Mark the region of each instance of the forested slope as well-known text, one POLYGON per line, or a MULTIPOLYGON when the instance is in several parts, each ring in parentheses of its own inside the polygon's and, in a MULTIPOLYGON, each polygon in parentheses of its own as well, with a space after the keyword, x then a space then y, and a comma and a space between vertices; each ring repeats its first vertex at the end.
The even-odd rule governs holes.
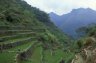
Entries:
POLYGON ((50 20, 48 14, 44 13, 46 12, 41 11, 38 9, 27 4, 25 1, 21 0, 0 0, 0 63, 58 63, 63 61, 64 62, 71 63, 68 61, 71 61, 74 56, 74 54, 70 52, 66 49, 70 47, 71 40, 66 36, 68 35, 63 34, 50 20))
POLYGON ((90 25, 92 26, 84 27, 83 27, 82 31, 84 32, 85 30, 86 36, 78 40, 77 43, 78 47, 76 48, 78 48, 78 52, 76 53, 75 57, 72 61, 72 63, 96 63, 96 25, 90 25))

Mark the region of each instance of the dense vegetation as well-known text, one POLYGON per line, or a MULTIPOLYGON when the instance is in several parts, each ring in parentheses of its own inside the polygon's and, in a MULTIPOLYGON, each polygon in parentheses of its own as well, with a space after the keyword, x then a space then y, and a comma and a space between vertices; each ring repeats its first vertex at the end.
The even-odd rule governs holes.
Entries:
POLYGON ((96 25, 95 24, 93 25, 93 24, 86 27, 83 27, 79 29, 80 31, 85 33, 85 36, 84 36, 80 39, 75 42, 75 50, 76 54, 75 57, 76 55, 75 59, 71 60, 74 62, 72 63, 96 63, 96 25), (76 47, 76 45, 77 45, 77 46, 76 47), (77 49, 76 50, 76 48, 77 48, 77 49))
POLYGON ((14 62, 21 63, 54 63, 58 63, 63 62, 70 63, 73 57, 74 57, 74 53, 72 52, 70 52, 71 46, 70 48, 71 39, 68 38, 67 35, 63 34, 63 32, 62 32, 55 26, 54 25, 50 20, 49 16, 45 12, 41 11, 38 9, 27 4, 25 1, 21 0, 0 0, 0 63, 16 63, 14 62), (4 5, 5 4, 7 5, 4 5))
POLYGON ((39 10, 38 8, 32 7, 33 6, 27 4, 25 1, 21 0, 0 0, 0 63, 72 63, 96 63, 95 59, 96 57, 96 24, 92 24, 92 25, 86 27, 82 27, 77 30, 78 34, 80 35, 80 39, 76 40, 72 40, 65 34, 60 30, 51 22, 49 17, 48 14, 43 11, 39 10), (4 5, 5 4, 7 5, 4 5))

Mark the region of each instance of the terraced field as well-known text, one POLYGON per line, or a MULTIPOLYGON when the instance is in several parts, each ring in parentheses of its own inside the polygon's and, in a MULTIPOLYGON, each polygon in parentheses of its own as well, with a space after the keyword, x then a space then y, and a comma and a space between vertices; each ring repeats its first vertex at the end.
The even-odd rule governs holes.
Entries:
MULTIPOLYGON (((38 35, 43 34, 45 33, 44 29, 38 29, 40 28, 36 29, 31 29, 25 28, 27 29, 20 27, 7 27, 6 25, 5 29, 1 27, 0 32, 3 32, 1 33, 0 34, 0 63, 59 63, 63 60, 66 60, 67 62, 68 59, 66 59, 66 55, 67 55, 73 55, 67 52, 65 52, 61 49, 57 48, 54 50, 53 50, 49 47, 48 49, 44 49, 44 45, 45 46, 43 42, 38 40, 40 40, 39 38, 41 37, 38 35)), ((48 44, 51 42, 47 43, 48 44)), ((70 56, 69 57, 70 60, 70 56)))
POLYGON ((17 62, 16 55, 23 52, 27 51, 29 48, 30 50, 30 46, 32 48, 37 41, 38 43, 38 38, 37 34, 39 34, 32 31, 34 30, 30 30, 28 29, 24 30, 23 28, 19 30, 20 26, 19 28, 18 26, 16 30, 15 28, 17 27, 11 27, 8 29, 7 28, 9 27, 6 26, 4 30, 4 26, 3 29, 1 26, 0 28, 0 32, 3 32, 1 33, 0 34, 0 63, 16 63, 17 62))

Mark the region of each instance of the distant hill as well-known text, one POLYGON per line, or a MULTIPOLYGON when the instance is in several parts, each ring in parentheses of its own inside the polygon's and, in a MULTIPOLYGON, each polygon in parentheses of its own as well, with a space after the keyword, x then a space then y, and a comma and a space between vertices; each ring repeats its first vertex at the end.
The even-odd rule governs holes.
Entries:
POLYGON ((52 21, 53 21, 56 26, 59 26, 61 24, 60 21, 60 16, 52 12, 48 15, 50 16, 52 21), (59 23, 60 23, 60 24, 59 25, 59 23))
POLYGON ((63 16, 58 16, 58 18, 56 14, 52 13, 49 14, 51 18, 52 21, 62 30, 69 35, 75 37, 77 36, 76 31, 75 33, 76 29, 77 29, 83 26, 85 26, 89 24, 96 23, 96 11, 89 8, 83 9, 85 8, 81 8, 77 9, 73 9, 70 13, 62 15, 63 16), (56 17, 56 18, 55 19, 55 17, 56 17))

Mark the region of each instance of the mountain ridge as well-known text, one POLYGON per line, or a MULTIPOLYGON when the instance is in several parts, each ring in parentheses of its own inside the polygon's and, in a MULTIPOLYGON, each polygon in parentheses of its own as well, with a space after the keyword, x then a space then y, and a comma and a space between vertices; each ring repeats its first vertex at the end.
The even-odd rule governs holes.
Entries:
POLYGON ((53 15, 53 16, 52 16, 49 14, 50 15, 51 21, 53 21, 59 28, 69 35, 74 37, 77 36, 76 32, 75 31, 76 31, 76 29, 78 29, 79 27, 82 27, 82 26, 87 26, 88 24, 91 24, 91 23, 96 23, 95 19, 96 20, 95 16, 96 17, 96 11, 89 8, 87 8, 85 9, 85 8, 74 9, 70 12, 71 13, 65 14, 57 18, 56 16, 56 19, 55 18, 53 18, 53 16, 55 17, 54 15, 56 14, 53 15), (56 21, 57 20, 57 21, 56 21))

